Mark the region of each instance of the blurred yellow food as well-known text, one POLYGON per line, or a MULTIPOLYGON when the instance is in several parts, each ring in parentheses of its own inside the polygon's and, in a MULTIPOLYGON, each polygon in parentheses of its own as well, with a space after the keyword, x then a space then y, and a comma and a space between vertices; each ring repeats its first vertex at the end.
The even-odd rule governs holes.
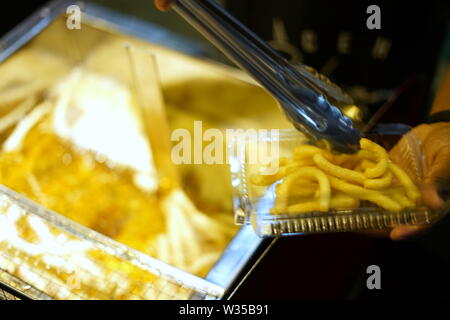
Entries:
MULTIPOLYGON (((8 106, 13 106, 11 100, 28 103, 23 114, 5 123, 5 117, 0 117, 0 128, 8 126, 0 155, 0 183, 18 192, 42 205, 72 220, 153 257, 197 276, 204 277, 219 258, 237 230, 233 223, 233 216, 220 203, 228 202, 229 193, 222 193, 216 197, 213 205, 208 204, 206 195, 196 204, 181 190, 167 194, 160 191, 154 182, 156 173, 152 161, 152 151, 142 133, 136 111, 137 106, 130 89, 124 84, 109 77, 77 68, 50 87, 40 87, 41 92, 32 99, 21 98, 8 100, 8 106)), ((17 238, 0 238, 0 246, 5 254, 9 253, 30 259, 34 255, 29 244, 34 244, 36 248, 44 245, 39 240, 43 235, 24 219, 18 219, 13 226, 14 230, 27 245, 17 251, 17 238)), ((83 253, 83 258, 97 260, 98 266, 123 272, 125 276, 140 282, 156 282, 157 277, 146 273, 138 268, 124 269, 120 261, 115 263, 100 252, 90 250, 83 253)), ((66 289, 71 293, 86 298, 108 298, 107 293, 103 296, 102 289, 106 284, 88 278, 88 271, 81 290, 66 289)), ((49 279, 47 284, 37 281, 41 290, 48 292, 53 280, 58 282, 62 287, 72 281, 55 273, 56 266, 50 263, 44 272, 49 279)), ((136 290, 124 285, 126 292, 115 292, 110 298, 153 298, 145 294, 135 283, 136 290)), ((197 190, 205 178, 194 172, 189 179, 195 188, 194 195, 198 195, 197 190)), ((34 281, 31 273, 21 273, 15 266, 11 266, 11 272, 25 281, 34 281)), ((35 256, 35 266, 22 266, 38 271, 43 267, 42 256, 35 256)), ((55 293, 55 297, 63 298, 65 294, 55 293)), ((0 268, 6 262, 0 260, 0 268)), ((77 264, 67 262, 69 267, 77 264)), ((23 90, 16 94, 25 94, 23 90)))

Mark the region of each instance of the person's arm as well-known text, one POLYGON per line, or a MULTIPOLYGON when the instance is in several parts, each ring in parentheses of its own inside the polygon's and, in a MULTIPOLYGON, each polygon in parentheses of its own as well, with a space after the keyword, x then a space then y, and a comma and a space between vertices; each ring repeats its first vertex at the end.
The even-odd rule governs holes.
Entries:
MULTIPOLYGON (((422 124, 412 130, 411 134, 414 134, 421 142, 423 152, 425 156, 423 183, 421 190, 423 199, 426 205, 434 209, 442 207, 444 202, 439 195, 439 189, 444 186, 449 189, 450 177, 450 66, 439 88, 430 111, 430 119, 429 124, 422 124)), ((425 228, 413 226, 400 226, 393 228, 390 234, 391 239, 396 240, 404 239, 414 235, 423 230, 425 228)), ((396 152, 395 147, 391 153, 391 157, 397 162, 402 163, 402 152, 396 152)))

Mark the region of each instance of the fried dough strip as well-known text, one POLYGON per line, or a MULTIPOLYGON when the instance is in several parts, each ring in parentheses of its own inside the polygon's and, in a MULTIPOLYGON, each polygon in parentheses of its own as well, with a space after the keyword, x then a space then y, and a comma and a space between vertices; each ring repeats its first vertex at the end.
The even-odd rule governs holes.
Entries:
POLYGON ((401 210, 401 206, 395 201, 384 195, 380 192, 366 189, 362 187, 348 183, 338 178, 330 176, 329 178, 330 184, 332 188, 338 190, 347 194, 355 197, 361 200, 366 200, 376 204, 381 207, 387 210, 396 212, 401 210))
POLYGON ((296 181, 303 178, 312 179, 317 181, 319 185, 320 194, 317 202, 317 206, 318 210, 323 211, 327 211, 329 208, 329 204, 331 192, 330 185, 327 175, 320 170, 314 167, 302 167, 293 173, 287 176, 277 189, 276 191, 277 195, 277 200, 275 205, 276 209, 282 209, 282 210, 287 208, 289 193, 292 186, 296 181))
POLYGON ((364 174, 335 165, 330 162, 320 153, 317 153, 313 158, 316 165, 326 173, 333 176, 361 184, 363 184, 366 179, 364 174))

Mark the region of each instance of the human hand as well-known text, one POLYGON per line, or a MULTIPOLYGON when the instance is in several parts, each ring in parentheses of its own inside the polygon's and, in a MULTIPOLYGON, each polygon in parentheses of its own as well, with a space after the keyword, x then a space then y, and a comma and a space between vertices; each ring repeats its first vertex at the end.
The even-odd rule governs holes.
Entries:
POLYGON ((175 0, 155 0, 155 5, 158 9, 162 11, 166 11, 169 10, 172 5, 174 1, 175 0))
MULTIPOLYGON (((422 198, 425 204, 433 209, 439 209, 445 204, 439 195, 439 188, 446 182, 450 181, 450 123, 446 122, 441 122, 432 124, 423 124, 416 127, 406 135, 414 135, 419 139, 425 158, 423 179, 421 189, 422 198)), ((404 152, 401 151, 405 146, 409 137, 403 137, 395 147, 391 150, 390 155, 391 159, 398 164, 414 178, 411 166, 404 157, 404 152)), ((408 238, 426 230, 427 226, 395 226, 390 233, 391 240, 400 240, 408 238)))

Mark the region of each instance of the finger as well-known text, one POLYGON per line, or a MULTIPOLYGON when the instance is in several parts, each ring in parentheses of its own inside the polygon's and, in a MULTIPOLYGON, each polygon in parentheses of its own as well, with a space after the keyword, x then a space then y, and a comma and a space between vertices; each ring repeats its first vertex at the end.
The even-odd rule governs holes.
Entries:
POLYGON ((395 241, 404 240, 408 238, 410 238, 417 235, 425 229, 425 227, 423 226, 395 226, 390 233, 390 238, 395 241))
POLYGON ((438 209, 444 205, 444 201, 440 197, 438 191, 440 185, 448 180, 450 176, 450 170, 449 166, 450 158, 450 147, 441 149, 434 158, 429 167, 424 178, 424 181, 422 189, 422 196, 425 203, 427 205, 434 209, 438 209))
POLYGON ((432 132, 430 132, 422 144, 423 149, 425 156, 426 164, 429 169, 434 169, 436 162, 440 162, 444 169, 446 164, 450 155, 450 124, 447 123, 443 125, 441 123, 437 123, 430 126, 432 132))
POLYGON ((166 11, 169 10, 172 5, 174 1, 175 0, 155 0, 155 4, 158 9, 162 11, 166 11))
POLYGON ((433 132, 433 127, 434 129, 435 124, 432 125, 428 124, 422 124, 418 126, 414 128, 414 129, 407 133, 408 134, 413 135, 411 136, 419 141, 425 141, 429 135, 429 134, 433 132))
POLYGON ((411 150, 415 150, 411 146, 411 141, 416 141, 412 138, 415 134, 416 130, 414 132, 410 132, 400 139, 396 145, 391 149, 389 153, 389 157, 392 161, 403 169, 417 185, 420 181, 420 175, 417 171, 415 166, 411 164, 411 158, 416 159, 414 152, 411 150))
POLYGON ((441 208, 444 204, 444 202, 439 195, 438 191, 438 187, 433 183, 428 183, 423 185, 421 189, 422 197, 426 205, 432 209, 437 209, 441 208))

